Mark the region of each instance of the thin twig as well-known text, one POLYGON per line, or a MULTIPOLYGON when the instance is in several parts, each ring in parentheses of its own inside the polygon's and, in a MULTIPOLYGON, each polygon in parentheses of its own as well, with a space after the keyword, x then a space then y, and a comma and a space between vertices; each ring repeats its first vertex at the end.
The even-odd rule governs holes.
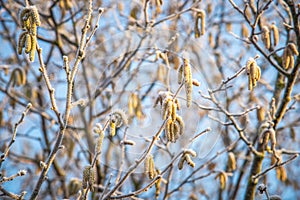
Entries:
POLYGON ((0 169, 3 161, 4 163, 4 161, 8 155, 9 152, 11 147, 13 146, 11 145, 15 142, 17 133, 18 126, 23 122, 25 117, 32 106, 32 105, 33 104, 29 103, 26 108, 23 112, 21 116, 21 117, 17 123, 15 123, 12 137, 10 142, 4 151, 4 152, 5 153, 1 154, 0 159, 0 169))

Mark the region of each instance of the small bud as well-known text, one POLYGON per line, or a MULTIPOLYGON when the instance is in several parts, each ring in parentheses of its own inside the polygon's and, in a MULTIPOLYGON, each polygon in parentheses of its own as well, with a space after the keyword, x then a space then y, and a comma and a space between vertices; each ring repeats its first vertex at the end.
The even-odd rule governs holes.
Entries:
POLYGON ((192 79, 192 84, 195 86, 199 87, 200 86, 200 82, 198 80, 194 79, 192 79))
POLYGON ((125 145, 129 145, 134 146, 136 143, 134 141, 130 140, 124 140, 126 141, 121 141, 121 144, 125 145))
POLYGON ((27 171, 25 170, 20 170, 18 173, 19 176, 22 176, 26 175, 27 171))

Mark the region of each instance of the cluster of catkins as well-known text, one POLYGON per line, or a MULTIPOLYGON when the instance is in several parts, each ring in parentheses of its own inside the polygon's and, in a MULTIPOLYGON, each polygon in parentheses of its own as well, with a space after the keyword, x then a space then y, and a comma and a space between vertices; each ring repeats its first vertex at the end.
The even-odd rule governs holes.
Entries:
POLYGON ((18 53, 22 55, 23 47, 25 50, 25 54, 29 54, 29 58, 32 63, 34 60, 36 47, 37 39, 37 26, 40 26, 41 24, 38 12, 36 7, 34 6, 29 6, 23 8, 20 13, 20 21, 23 32, 20 34, 18 44, 18 53))

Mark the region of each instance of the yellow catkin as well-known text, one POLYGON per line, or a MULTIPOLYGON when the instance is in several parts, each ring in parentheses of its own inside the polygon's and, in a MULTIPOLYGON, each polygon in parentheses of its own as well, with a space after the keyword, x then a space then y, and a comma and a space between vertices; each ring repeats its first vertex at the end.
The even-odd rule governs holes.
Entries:
POLYGON ((22 32, 19 37, 18 44, 18 54, 21 55, 22 53, 23 47, 25 47, 26 38, 27 32, 22 32))
POLYGON ((162 110, 162 114, 163 120, 167 119, 170 116, 172 112, 172 103, 173 105, 172 98, 170 97, 166 98, 163 101, 162 110))
POLYGON ((21 85, 25 85, 26 84, 26 80, 27 78, 25 70, 23 68, 19 68, 21 71, 20 70, 21 82, 20 81, 21 85))
POLYGON ((228 22, 230 23, 226 23, 226 28, 227 32, 231 32, 232 30, 232 23, 228 22))
POLYGON ((184 129, 185 125, 183 120, 181 116, 177 115, 176 118, 176 122, 178 123, 179 129, 179 135, 182 135, 184 133, 184 129))
POLYGON ((293 68, 295 63, 294 56, 294 55, 298 56, 299 54, 299 53, 295 44, 294 43, 290 43, 285 47, 282 59, 282 62, 283 68, 287 69, 292 68, 293 68))
POLYGON ((185 160, 184 154, 180 159, 178 163, 178 169, 181 170, 182 170, 185 160))
POLYGON ((149 179, 153 179, 156 175, 155 164, 154 165, 154 160, 152 155, 148 155, 145 161, 145 173, 149 174, 148 175, 149 179))
POLYGON ((91 191, 93 192, 94 191, 94 187, 93 186, 95 182, 95 171, 93 167, 91 166, 89 169, 88 186, 89 185, 91 191))
POLYGON ((246 64, 246 69, 248 77, 248 88, 250 91, 257 85, 257 81, 259 80, 261 76, 261 72, 260 68, 257 64, 254 58, 249 58, 246 64))
POLYGON ((291 54, 289 49, 286 47, 284 50, 282 60, 282 65, 284 69, 288 69, 290 65, 291 54))
POLYGON ((298 56, 299 54, 299 53, 295 44, 294 43, 290 43, 287 45, 287 49, 288 47, 290 49, 292 54, 298 56))
POLYGON ((269 141, 270 136, 270 132, 269 129, 264 129, 261 134, 260 139, 259 141, 262 146, 263 144, 263 146, 265 150, 269 141))
POLYGON ((37 34, 37 25, 34 23, 33 22, 30 26, 29 33, 34 36, 38 35, 37 34))
POLYGON ((37 42, 36 36, 32 35, 31 36, 31 48, 29 58, 31 62, 33 62, 35 58, 35 54, 37 42))
POLYGON ((256 67, 255 72, 255 85, 256 87, 256 82, 260 80, 261 74, 261 70, 259 66, 255 63, 255 69, 256 67))
POLYGON ((213 33, 212 35, 211 31, 208 36, 208 41, 211 48, 214 48, 215 43, 214 45, 213 33))
POLYGON ((197 13, 194 26, 194 34, 195 38, 199 38, 200 36, 199 23, 199 19, 200 17, 197 13))
POLYGON ((276 173, 278 180, 283 181, 281 182, 285 182, 287 179, 287 174, 285 169, 284 166, 278 166, 280 167, 276 168, 276 173))
POLYGON ((30 34, 26 34, 25 50, 25 54, 26 52, 27 54, 31 51, 32 43, 32 38, 30 34))
POLYGON ((279 41, 279 31, 277 27, 274 23, 272 23, 271 28, 272 33, 273 37, 273 43, 274 47, 277 46, 277 45, 279 41))
POLYGON ((163 0, 157 0, 155 1, 156 7, 156 11, 157 13, 161 13, 161 7, 163 3, 163 0))
POLYGON ((173 65, 174 70, 177 70, 179 68, 180 64, 180 58, 179 58, 176 56, 174 56, 173 59, 174 67, 173 65))
POLYGON ((180 111, 180 105, 178 99, 177 98, 174 100, 178 111, 179 109, 180 111))
POLYGON ((193 168, 195 167, 195 164, 192 160, 189 154, 185 154, 184 156, 187 163, 187 164, 193 168))
POLYGON ((162 6, 163 4, 163 0, 156 0, 156 5, 158 6, 162 6))
POLYGON ((24 9, 23 7, 20 13, 19 18, 21 24, 21 28, 24 29, 26 29, 27 28, 25 24, 25 23, 28 19, 29 17, 29 13, 28 15, 29 11, 29 8, 28 10, 25 6, 24 9))
POLYGON ((213 9, 212 4, 213 3, 208 3, 207 6, 207 12, 209 16, 211 14, 213 9))
POLYGON ((261 106, 257 109, 257 113, 255 114, 257 114, 257 118, 259 122, 262 122, 264 120, 265 116, 265 111, 263 107, 261 106))
POLYGON ((11 76, 11 78, 10 78, 13 83, 13 86, 16 86, 14 85, 18 86, 25 85, 26 81, 26 74, 24 69, 19 67, 17 68, 16 68, 12 71, 11 76))
POLYGON ((176 109, 176 103, 174 102, 172 102, 171 113, 171 117, 172 121, 176 121, 176 115, 177 117, 176 111, 177 107, 176 109))
MULTIPOLYGON (((37 41, 37 26, 40 26, 41 24, 37 8, 34 6, 31 6, 23 8, 19 16, 22 28, 25 31, 21 34, 26 34, 26 40, 25 38, 26 45, 24 42, 25 46, 25 52, 30 55, 29 56, 29 60, 33 63, 35 57, 35 53, 37 41)), ((18 53, 20 54, 22 53, 22 49, 24 46, 22 42, 23 42, 23 38, 22 39, 24 36, 20 37, 19 42, 18 53)))
POLYGON ((157 79, 163 83, 166 83, 167 69, 165 66, 160 64, 158 67, 157 72, 157 76, 156 74, 157 79))
POLYGON ((133 96, 134 95, 130 94, 128 100, 128 112, 130 117, 134 116, 134 103, 133 100, 134 102, 133 96))
POLYGON ((178 70, 178 84, 182 84, 183 74, 183 65, 181 65, 178 70))
POLYGON ((269 129, 270 138, 271 146, 271 150, 275 150, 276 144, 277 143, 276 138, 276 133, 274 129, 272 128, 269 129))
POLYGON ((29 14, 28 14, 23 23, 24 24, 23 27, 24 30, 30 30, 31 22, 29 14))
POLYGON ((201 35, 204 35, 205 33, 205 25, 206 15, 204 10, 202 10, 198 13, 200 14, 201 22, 201 35))
POLYGON ((101 151, 103 141, 104 137, 104 132, 101 130, 97 137, 96 141, 95 150, 95 154, 99 154, 101 151))
POLYGON ((290 55, 289 58, 290 62, 289 63, 288 69, 291 68, 293 68, 295 64, 294 56, 292 55, 290 55))
MULTIPOLYGON (((161 180, 163 178, 160 178, 156 181, 155 186, 155 190, 156 188, 155 196, 157 200, 160 194, 161 182, 161 180)), ((160 172, 161 171, 157 170, 157 174, 160 174, 160 172)))
POLYGON ((219 178, 220 188, 223 190, 226 188, 227 176, 225 172, 220 172, 219 174, 219 178))
POLYGON ((168 141, 173 142, 175 142, 175 140, 173 132, 172 119, 168 119, 165 125, 165 133, 168 141))
POLYGON ((244 38, 248 37, 249 33, 248 29, 246 25, 247 24, 242 24, 241 33, 242 37, 246 37, 244 38))
POLYGON ((19 68, 16 69, 15 74, 15 84, 16 86, 20 86, 22 82, 22 74, 21 70, 17 70, 19 68))
POLYGON ((136 116, 139 119, 141 119, 143 114, 142 112, 142 108, 141 101, 137 94, 135 93, 131 93, 128 100, 128 112, 130 117, 136 116))
POLYGON ((266 48, 266 49, 270 49, 270 44, 271 46, 270 39, 270 32, 268 27, 267 26, 263 26, 262 29, 262 31, 261 38, 266 48))
POLYGON ((136 96, 137 102, 137 106, 135 108, 135 114, 137 118, 138 119, 142 119, 143 115, 142 108, 142 104, 141 100, 138 96, 137 94, 136 96))
POLYGON ((235 156, 233 152, 229 152, 228 155, 228 170, 231 171, 235 171, 236 169, 236 160, 235 156))
POLYGON ((90 166, 86 166, 83 171, 82 185, 83 189, 86 189, 88 186, 90 174, 90 170, 91 166, 89 165, 90 166))
POLYGON ((290 128, 290 135, 291 139, 295 142, 296 140, 296 133, 294 129, 295 128, 290 128))
POLYGON ((110 121, 110 134, 112 137, 115 136, 116 132, 116 124, 114 120, 112 118, 110 121))
POLYGON ((42 25, 41 24, 37 8, 35 7, 37 6, 30 6, 29 10, 30 8, 30 16, 32 17, 33 23, 37 25, 38 26, 42 25))
POLYGON ((80 191, 80 189, 82 186, 80 179, 74 178, 72 178, 69 183, 68 186, 68 191, 70 196, 77 194, 78 191, 80 191))
POLYGON ((192 102, 192 76, 191 69, 188 59, 184 59, 183 62, 184 60, 184 78, 185 84, 186 96, 187 100, 186 103, 187 107, 190 107, 192 102))
POLYGON ((174 142, 174 144, 179 137, 180 135, 180 130, 179 125, 175 122, 173 120, 172 125, 172 133, 175 140, 174 142))

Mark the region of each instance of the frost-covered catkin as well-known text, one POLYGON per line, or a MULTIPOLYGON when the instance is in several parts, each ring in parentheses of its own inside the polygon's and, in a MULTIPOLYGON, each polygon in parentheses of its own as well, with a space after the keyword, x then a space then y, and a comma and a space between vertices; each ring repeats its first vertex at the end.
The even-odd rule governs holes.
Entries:
POLYGON ((193 79, 192 81, 192 74, 191 69, 188 58, 183 60, 184 64, 184 70, 183 68, 184 75, 185 87, 187 102, 186 101, 187 107, 190 107, 192 102, 192 87, 193 87, 192 83, 193 79))
POLYGON ((41 25, 41 23, 38 12, 37 8, 34 6, 30 6, 23 8, 20 13, 19 18, 23 32, 19 37, 18 48, 18 53, 21 54, 22 50, 25 46, 25 53, 29 55, 29 59, 32 63, 34 61, 36 48, 37 42, 37 27, 41 25))
POLYGON ((22 32, 19 37, 18 44, 18 54, 21 55, 22 53, 22 51, 25 46, 26 41, 26 37, 27 33, 26 32, 22 32))
POLYGON ((277 45, 279 41, 279 31, 277 27, 274 23, 272 23, 271 28, 272 33, 273 37, 273 45, 274 47, 277 46, 277 45))
POLYGON ((183 65, 181 65, 178 70, 178 84, 181 84, 182 83, 183 75, 183 65))
POLYGON ((37 42, 36 36, 32 35, 31 36, 31 48, 29 54, 29 58, 31 62, 33 62, 35 57, 36 46, 37 42))
POLYGON ((191 167, 193 168, 195 167, 195 163, 193 161, 190 156, 192 155, 193 157, 194 153, 194 152, 189 150, 185 150, 180 159, 178 165, 179 170, 181 170, 182 169, 185 162, 191 167))
POLYGON ((96 143, 95 148, 95 155, 99 154, 101 151, 103 141, 104 137, 104 131, 102 130, 102 126, 100 124, 96 124, 96 128, 95 126, 94 131, 97 135, 96 143))
POLYGON ((295 44, 294 43, 290 43, 285 47, 282 59, 282 64, 285 69, 293 68, 294 66, 295 61, 294 59, 294 55, 298 56, 299 54, 299 53, 295 44))
POLYGON ((154 165, 154 160, 152 155, 148 155, 145 161, 145 173, 148 175, 149 179, 153 179, 156 175, 155 164, 154 165))
MULTIPOLYGON (((161 182, 161 180, 162 178, 160 178, 156 181, 155 186, 156 189, 155 196, 157 200, 160 194, 161 182)), ((157 174, 161 173, 159 172, 161 171, 157 170, 157 174)))
POLYGON ((193 168, 195 167, 195 164, 192 160, 189 154, 185 154, 185 157, 187 164, 193 168))
POLYGON ((261 72, 260 68, 257 64, 254 58, 249 58, 246 64, 246 69, 248 77, 248 89, 251 91, 257 84, 257 80, 258 82, 261 76, 261 72))
POLYGON ((32 43, 31 35, 27 34, 26 35, 25 41, 26 39, 25 46, 25 53, 27 53, 27 54, 31 51, 32 43))
POLYGON ((248 37, 249 33, 248 29, 246 25, 247 24, 242 24, 241 33, 242 37, 246 37, 244 38, 248 37))
POLYGON ((90 165, 89 165, 85 167, 83 171, 83 175, 82 184, 83 189, 85 189, 89 187, 90 187, 91 191, 93 191, 93 185, 95 181, 95 172, 94 168, 90 165))
POLYGON ((206 15, 204 10, 199 10, 196 15, 195 24, 194 26, 195 38, 201 37, 200 36, 205 34, 205 21, 206 15), (199 20, 201 20, 200 28, 201 30, 200 32, 199 28, 199 20))
POLYGON ((182 119, 179 115, 176 115, 176 119, 174 122, 172 119, 168 119, 168 120, 165 125, 165 131, 167 139, 170 142, 175 143, 179 137, 183 134, 184 130, 184 123, 182 119))
POLYGON ((263 26, 262 29, 262 31, 261 38, 264 44, 266 49, 270 49, 271 44, 270 39, 270 32, 268 27, 267 26, 263 26))
POLYGON ((200 14, 201 22, 201 35, 204 35, 205 33, 205 23, 206 15, 204 10, 202 10, 198 13, 200 14))

